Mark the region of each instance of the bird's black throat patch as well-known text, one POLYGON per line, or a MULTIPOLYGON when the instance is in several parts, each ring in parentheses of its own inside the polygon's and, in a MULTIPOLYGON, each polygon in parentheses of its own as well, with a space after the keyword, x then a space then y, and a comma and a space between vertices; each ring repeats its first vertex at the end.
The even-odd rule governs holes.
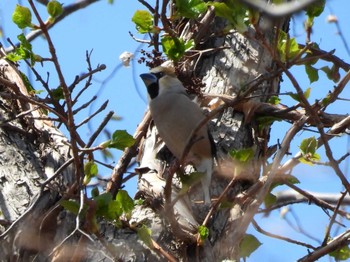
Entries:
POLYGON ((147 90, 149 95, 151 99, 153 99, 157 97, 159 93, 159 86, 158 82, 156 83, 151 83, 151 84, 147 86, 147 90))

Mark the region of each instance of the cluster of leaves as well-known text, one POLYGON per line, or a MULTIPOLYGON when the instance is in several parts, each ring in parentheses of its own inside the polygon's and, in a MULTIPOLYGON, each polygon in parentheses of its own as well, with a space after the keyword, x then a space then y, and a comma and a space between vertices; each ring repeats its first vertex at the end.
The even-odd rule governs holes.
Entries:
MULTIPOLYGON (((247 28, 249 17, 249 11, 235 0, 226 1, 221 3, 217 2, 205 2, 202 0, 176 0, 175 3, 176 8, 174 13, 172 19, 182 18, 197 19, 204 13, 207 11, 209 5, 215 7, 215 12, 217 16, 227 19, 230 25, 229 28, 234 28, 241 32, 245 32, 247 28)), ((166 31, 165 34, 161 36, 161 42, 163 51, 167 56, 170 59, 177 61, 190 49, 194 48, 195 44, 193 40, 185 41, 179 37, 173 35, 166 31)), ((154 16, 148 10, 137 10, 131 20, 135 23, 137 31, 142 34, 150 33, 153 34, 159 34, 162 30, 160 27, 154 24, 154 16)))
POLYGON ((65 208, 65 209, 82 218, 90 217, 90 222, 91 222, 89 230, 90 232, 95 233, 99 231, 99 227, 97 221, 102 218, 112 222, 119 227, 122 225, 122 217, 126 219, 130 219, 132 210, 134 209, 134 202, 125 190, 119 190, 117 195, 114 200, 110 192, 100 194, 98 188, 94 188, 91 192, 92 196, 91 201, 86 201, 82 209, 80 206, 80 203, 74 200, 61 200, 59 204, 65 208), (92 206, 92 201, 96 207, 93 212, 93 214, 89 214, 89 207, 92 206))
MULTIPOLYGON (((32 46, 25 37, 23 33, 17 36, 20 44, 18 48, 16 48, 14 52, 7 55, 7 59, 13 62, 17 62, 17 61, 26 59, 30 60, 31 66, 34 66, 35 62, 42 62, 42 57, 34 53, 32 49, 32 46)), ((15 24, 21 29, 29 28, 32 29, 39 29, 40 27, 32 22, 32 14, 30 9, 24 6, 17 5, 12 15, 12 19, 15 24)), ((62 5, 57 1, 53 0, 48 2, 47 7, 47 11, 49 16, 48 23, 53 23, 57 17, 61 15, 63 11, 62 5)))

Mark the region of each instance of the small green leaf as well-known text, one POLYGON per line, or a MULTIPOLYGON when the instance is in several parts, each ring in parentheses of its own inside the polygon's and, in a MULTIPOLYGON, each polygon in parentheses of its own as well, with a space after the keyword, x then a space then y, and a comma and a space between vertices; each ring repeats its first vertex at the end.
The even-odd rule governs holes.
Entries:
POLYGON ((125 213, 127 217, 130 217, 131 215, 131 213, 134 208, 134 202, 132 198, 128 195, 127 191, 123 190, 119 190, 117 195, 116 197, 116 201, 119 202, 123 212, 125 213))
POLYGON ((17 36, 17 37, 20 43, 20 45, 19 47, 15 49, 14 53, 11 53, 6 56, 9 60, 14 62, 25 59, 30 59, 30 62, 31 66, 34 66, 35 62, 42 59, 37 58, 40 56, 35 55, 32 50, 32 46, 29 41, 28 41, 24 35, 25 34, 21 34, 17 36))
POLYGON ((114 132, 112 136, 111 143, 107 146, 110 148, 115 148, 120 150, 124 150, 126 148, 131 146, 135 143, 135 139, 129 134, 128 134, 126 130, 118 130, 114 132))
POLYGON ((95 162, 91 161, 87 162, 86 162, 84 166, 84 174, 90 176, 96 176, 98 172, 98 167, 95 162))
POLYGON ((318 72, 318 70, 312 66, 308 64, 305 65, 305 70, 308 76, 310 83, 310 84, 314 82, 318 81, 319 77, 318 72))
POLYGON ((50 16, 54 19, 61 15, 63 13, 63 9, 62 4, 55 0, 51 0, 47 5, 47 11, 50 16))
POLYGON ((111 220, 119 219, 123 212, 121 204, 117 201, 110 201, 108 205, 108 212, 105 217, 111 220))
POLYGON ((23 29, 27 27, 31 27, 32 23, 31 24, 32 17, 30 9, 28 8, 17 4, 15 9, 12 15, 12 21, 21 29, 23 29))
POLYGON ((149 247, 152 249, 154 248, 153 242, 151 237, 152 231, 144 225, 141 225, 143 226, 139 228, 137 232, 138 236, 140 239, 142 241, 149 247))
POLYGON ((248 27, 246 23, 249 19, 246 14, 247 14, 247 9, 242 5, 238 3, 238 1, 227 1, 223 2, 208 2, 207 5, 214 6, 216 16, 218 16, 227 19, 230 23, 238 32, 243 33, 247 31, 248 27))
POLYGON ((165 36, 161 38, 162 47, 164 52, 171 60, 178 61, 184 54, 188 49, 193 47, 195 45, 194 44, 193 40, 190 41, 186 43, 181 39, 179 38, 169 36, 165 36))
POLYGON ((151 32, 153 29, 153 16, 148 11, 144 10, 137 10, 132 18, 132 21, 136 24, 136 28, 138 31, 138 32, 142 34, 151 32))
POLYGON ((318 145, 317 141, 315 137, 309 137, 311 138, 304 139, 299 147, 302 154, 302 157, 298 160, 301 162, 309 165, 313 165, 313 162, 317 162, 320 161, 320 155, 316 153, 316 152, 318 145))
POLYGON ((261 244, 256 237, 250 234, 246 234, 243 238, 240 244, 240 257, 242 258, 246 258, 250 256, 261 244))
POLYGON ((184 175, 181 175, 180 178, 183 188, 184 187, 188 188, 194 185, 199 182, 200 182, 201 179, 205 174, 201 172, 192 172, 192 173, 184 175))
POLYGON ((78 215, 79 210, 79 206, 80 207, 78 202, 71 200, 60 200, 59 203, 62 207, 75 215, 78 215))
POLYGON ((253 148, 252 147, 250 148, 245 148, 237 150, 233 150, 229 153, 232 158, 242 163, 246 163, 252 159, 253 159, 255 153, 253 148))
POLYGON ((306 8, 306 13, 308 17, 312 18, 320 16, 324 10, 326 0, 320 0, 310 5, 306 8))
POLYGON ((200 236, 200 238, 202 241, 206 240, 209 236, 209 229, 205 226, 200 225, 198 228, 198 232, 200 236))
POLYGON ((322 106, 328 106, 330 102, 330 98, 331 100, 330 94, 326 94, 328 95, 326 97, 322 99, 321 104, 322 102, 322 106))
POLYGON ((280 57, 283 62, 285 62, 297 56, 301 50, 295 38, 289 38, 289 35, 286 33, 280 30, 279 33, 278 40, 278 44, 277 46, 280 57))
POLYGON ((325 66, 319 69, 321 70, 326 73, 326 74, 328 78, 329 79, 336 83, 337 82, 338 82, 340 78, 339 67, 334 65, 333 64, 332 68, 330 68, 326 66, 325 66))
MULTIPOLYGON (((299 102, 301 102, 301 100, 298 94, 296 93, 289 93, 289 96, 295 100, 299 102)), ((304 91, 303 95, 307 100, 309 97, 311 92, 311 88, 309 88, 311 87, 307 88, 305 92, 304 91)))
POLYGON ((279 97, 277 96, 271 96, 268 101, 268 103, 275 105, 276 105, 280 104, 280 100, 281 101, 279 97))
POLYGON ((57 87, 59 88, 51 89, 52 97, 54 99, 57 101, 64 99, 64 96, 62 87, 57 87))
POLYGON ((267 209, 268 208, 272 206, 272 205, 276 203, 277 197, 273 194, 270 192, 265 196, 264 203, 267 209))
POLYGON ((312 154, 312 155, 316 152, 317 146, 318 145, 317 141, 315 137, 312 137, 302 140, 301 145, 299 147, 301 151, 302 154, 304 155, 308 154, 312 154))
POLYGON ((196 18, 207 10, 207 6, 206 3, 201 0, 176 0, 176 15, 180 17, 192 18, 196 18))
POLYGON ((98 187, 94 187, 91 191, 91 195, 93 198, 99 196, 100 193, 98 187))
POLYGON ((310 96, 311 92, 311 88, 309 86, 303 94, 306 99, 308 99, 310 96))
POLYGON ((350 257, 350 250, 349 246, 344 246, 336 250, 329 253, 330 256, 335 257, 333 258, 337 261, 342 260, 348 260, 350 257))

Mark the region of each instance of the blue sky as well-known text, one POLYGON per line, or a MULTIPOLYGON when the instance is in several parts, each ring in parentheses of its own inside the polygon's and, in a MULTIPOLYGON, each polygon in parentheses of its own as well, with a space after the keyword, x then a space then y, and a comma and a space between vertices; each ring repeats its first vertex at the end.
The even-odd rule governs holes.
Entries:
MULTIPOLYGON (((117 0, 112 6, 104 0, 96 3, 68 17, 62 22, 56 25, 50 32, 57 50, 60 63, 68 83, 72 82, 75 76, 86 71, 85 52, 92 50, 92 65, 106 64, 107 68, 104 72, 94 75, 96 80, 104 80, 120 62, 118 56, 125 51, 133 52, 140 46, 129 35, 129 30, 140 38, 131 22, 131 17, 136 9, 145 9, 136 1, 117 0)), ((145 101, 146 97, 144 86, 137 75, 148 70, 145 66, 133 61, 133 67, 126 68, 122 67, 107 84, 100 94, 94 108, 108 99, 109 103, 108 109, 92 122, 95 129, 110 109, 123 118, 121 121, 115 121, 107 125, 110 131, 118 129, 127 129, 129 133, 133 134, 146 109, 145 101), (135 77, 143 97, 139 97, 132 78, 135 77)), ((340 25, 346 40, 350 41, 349 13, 348 0, 329 0, 323 15, 315 20, 315 26, 312 40, 319 44, 322 49, 328 51, 336 49, 335 54, 346 61, 350 60, 334 24, 327 23, 326 18, 331 12, 338 17, 340 25)), ((307 249, 265 237, 250 227, 249 232, 255 235, 263 244, 247 261, 293 261, 307 254, 307 249)), ((322 192, 340 192, 343 188, 331 170, 325 167, 311 168, 305 165, 299 165, 293 172, 301 182, 300 186, 306 190, 322 192)), ((328 223, 328 217, 318 208, 302 204, 291 207, 297 213, 305 229, 311 234, 321 239, 328 223)), ((270 216, 257 219, 260 225, 266 230, 303 241, 309 241, 301 234, 297 233, 288 226, 285 221, 279 217, 276 210, 270 216)), ((0 5, 0 21, 4 36, 10 37, 14 43, 20 30, 11 24, 11 15, 17 1, 9 0, 1 0, 0 5)), ((323 77, 319 82, 312 84, 311 101, 326 93, 333 88, 332 84, 323 77)), ((291 23, 292 28, 291 35, 297 37, 299 42, 304 43, 305 35, 302 25, 304 18, 300 13, 291 23)), ((336 158, 348 151, 347 137, 343 136, 331 145, 336 158)), ((289 126, 284 123, 277 123, 272 130, 270 144, 275 144, 278 138, 282 139, 289 126)), ((304 89, 310 86, 303 67, 293 69, 294 74, 304 89)), ((32 42, 34 51, 44 57, 47 52, 47 48, 43 39, 39 38, 32 42)), ((342 114, 349 113, 349 107, 348 102, 340 102, 338 106, 330 108, 331 112, 342 114)), ((99 91, 100 84, 96 81, 87 94, 80 99, 82 104, 99 91)), ((294 142, 297 146, 303 138, 319 135, 307 132, 303 132, 295 137, 294 142)), ((292 85, 286 79, 281 85, 281 92, 293 91, 292 85)), ((38 64, 37 69, 44 74, 52 69, 46 63, 44 69, 38 64)), ((132 196, 136 190, 135 183, 131 183, 128 187, 132 196)), ((53 73, 50 77, 53 89, 58 86, 53 73)), ((81 132, 87 139, 90 134, 88 128, 82 128, 81 132)), ((287 104, 292 103, 288 97, 284 96, 281 101, 287 104)), ((350 98, 350 93, 347 89, 341 97, 350 98)), ((88 111, 79 116, 80 120, 88 116, 88 111)), ((295 146, 290 149, 294 155, 299 149, 295 146)), ((323 160, 326 160, 322 148, 319 152, 323 160)), ((120 154, 115 151, 115 162, 120 154)), ((108 175, 111 171, 103 170, 104 175, 108 175)), ((2 39, 3 46, 7 46, 6 40, 2 39)), ((319 261, 329 261, 327 256, 319 261)), ((140 53, 135 53, 136 58, 140 57, 140 53)), ((46 9, 40 9, 44 15, 46 9)), ((68 1, 64 4, 69 4, 74 1, 68 1)), ((99 142, 106 139, 101 137, 99 142)), ((147 49, 147 45, 142 48, 147 49)), ((311 241, 313 245, 317 244, 311 241)))

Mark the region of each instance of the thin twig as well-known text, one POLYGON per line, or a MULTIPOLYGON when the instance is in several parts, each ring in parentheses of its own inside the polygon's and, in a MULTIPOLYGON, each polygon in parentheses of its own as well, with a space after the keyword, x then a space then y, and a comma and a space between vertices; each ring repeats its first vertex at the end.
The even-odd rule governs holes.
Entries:
POLYGON ((301 246, 303 246, 307 248, 315 250, 316 248, 313 246, 309 244, 294 240, 287 237, 285 237, 275 234, 268 232, 262 229, 254 219, 252 220, 252 224, 254 227, 258 232, 270 237, 285 241, 287 242, 301 246))

